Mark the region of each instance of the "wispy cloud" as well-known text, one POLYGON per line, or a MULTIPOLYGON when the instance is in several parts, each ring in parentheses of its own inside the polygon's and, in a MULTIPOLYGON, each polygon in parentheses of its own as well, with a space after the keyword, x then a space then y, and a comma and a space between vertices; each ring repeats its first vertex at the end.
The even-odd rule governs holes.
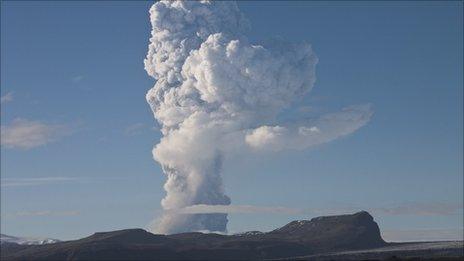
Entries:
POLYGON ((264 206, 242 205, 206 205, 200 204, 198 205, 194 205, 183 208, 168 210, 171 212, 182 214, 189 214, 212 213, 272 213, 279 214, 277 213, 286 214, 296 214, 301 213, 301 209, 296 209, 284 207, 272 207, 264 206))
POLYGON ((71 78, 71 79, 73 83, 77 83, 81 82, 84 78, 84 76, 82 75, 78 75, 71 78))
POLYGON ((375 216, 390 216, 405 215, 428 216, 445 216, 457 214, 463 208, 462 204, 438 203, 407 203, 389 207, 371 208, 344 207, 328 208, 292 208, 276 206, 232 205, 206 205, 200 204, 177 209, 171 209, 167 211, 182 214, 218 213, 273 213, 293 215, 296 214, 312 216, 335 215, 354 213, 362 210, 366 210, 375 216))
POLYGON ((116 180, 123 180, 127 178, 119 177, 39 177, 37 178, 2 178, 0 181, 1 187, 13 187, 30 186, 51 185, 55 184, 74 183, 90 183, 94 182, 116 180))
POLYGON ((52 142, 56 141, 62 137, 71 133, 71 129, 67 125, 52 124, 48 124, 38 121, 16 118, 10 125, 1 125, 1 145, 10 148, 29 149, 45 145, 52 142))
POLYGON ((1 96, 0 100, 0 104, 4 104, 13 100, 13 94, 11 91, 5 94, 6 95, 1 96))
POLYGON ((463 204, 452 203, 434 202, 422 203, 424 202, 415 202, 411 203, 408 203, 397 206, 389 207, 378 208, 372 209, 373 212, 386 215, 394 215, 392 216, 401 215, 405 215, 428 216, 444 216, 453 215, 457 213, 463 209, 463 204))
POLYGON ((124 133, 129 136, 132 136, 140 134, 147 126, 146 124, 142 123, 136 123, 129 126, 124 129, 124 133))
POLYGON ((395 205, 376 207, 359 207, 359 206, 324 208, 316 208, 306 209, 302 212, 306 214, 315 215, 336 215, 356 212, 361 210, 365 210, 375 216, 403 216, 407 215, 422 216, 446 216, 458 214, 463 208, 463 203, 435 202, 407 202, 405 203, 399 203, 395 205))
POLYGON ((456 228, 454 229, 425 229, 403 230, 386 230, 381 232, 383 238, 387 241, 398 241, 402 242, 411 241, 430 241, 453 240, 464 240, 464 232, 463 228, 456 228))
POLYGON ((314 110, 312 106, 304 105, 305 106, 301 106, 296 110, 300 113, 304 113, 305 114, 310 112, 314 110))
POLYGON ((76 210, 56 211, 45 210, 41 210, 39 211, 20 211, 13 214, 12 216, 19 217, 27 217, 46 216, 76 216, 80 214, 80 212, 76 210))
POLYGON ((38 178, 5 178, 1 179, 1 187, 5 187, 26 186, 31 186, 44 185, 60 183, 67 182, 74 182, 80 180, 80 178, 72 177, 42 177, 38 178))

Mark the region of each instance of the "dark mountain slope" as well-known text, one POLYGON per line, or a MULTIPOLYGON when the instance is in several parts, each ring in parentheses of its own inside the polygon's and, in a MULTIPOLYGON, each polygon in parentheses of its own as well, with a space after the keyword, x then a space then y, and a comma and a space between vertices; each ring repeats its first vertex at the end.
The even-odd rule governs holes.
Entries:
POLYGON ((382 240, 378 226, 367 212, 360 212, 352 215, 333 216, 315 218, 309 221, 293 221, 283 227, 267 233, 252 232, 235 235, 228 235, 193 233, 186 233, 170 235, 155 235, 140 229, 131 229, 102 233, 98 233, 82 239, 37 246, 30 246, 12 251, 2 251, 2 260, 119 260, 190 259, 207 260, 216 259, 253 259, 276 258, 309 255, 339 250, 346 250, 363 249, 383 246, 387 244, 382 240))
POLYGON ((356 249, 378 247, 385 245, 385 241, 381 238, 379 226, 374 222, 373 217, 367 212, 363 211, 350 215, 346 215, 319 217, 310 220, 294 221, 288 224, 283 227, 270 232, 267 236, 275 236, 279 238, 285 238, 288 240, 295 239, 311 247, 318 252, 331 251, 337 249, 356 249))

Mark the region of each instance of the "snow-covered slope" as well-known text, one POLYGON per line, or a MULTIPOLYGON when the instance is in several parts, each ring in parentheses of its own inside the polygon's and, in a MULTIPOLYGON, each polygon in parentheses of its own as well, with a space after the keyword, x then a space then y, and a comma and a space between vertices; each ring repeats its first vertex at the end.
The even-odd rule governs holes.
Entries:
POLYGON ((3 234, 0 234, 0 243, 6 243, 4 242, 10 243, 14 243, 24 245, 38 245, 54 243, 58 242, 60 241, 56 239, 44 238, 24 238, 11 236, 3 234))
POLYGON ((254 236, 263 235, 264 233, 260 231, 249 231, 245 232, 239 233, 234 234, 234 236, 254 236))

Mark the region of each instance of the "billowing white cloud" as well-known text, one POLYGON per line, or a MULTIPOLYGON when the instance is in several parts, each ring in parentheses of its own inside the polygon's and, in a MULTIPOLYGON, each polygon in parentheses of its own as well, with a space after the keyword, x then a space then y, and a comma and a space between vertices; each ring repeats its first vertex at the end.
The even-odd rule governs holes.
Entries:
POLYGON ((1 125, 1 145, 8 148, 30 149, 44 145, 55 141, 66 135, 70 134, 71 130, 66 125, 48 124, 38 121, 34 121, 25 119, 17 118, 10 125, 1 125))
MULTIPOLYGON (((162 166, 167 178, 164 188, 167 194, 161 203, 164 209, 180 209, 195 205, 228 205, 232 202, 225 194, 220 174, 223 155, 245 151, 272 151, 288 149, 305 149, 352 133, 367 123, 372 113, 369 105, 351 106, 342 111, 323 115, 317 119, 294 123, 278 122, 278 114, 311 91, 316 80, 315 69, 318 59, 308 43, 299 44, 276 42, 270 45, 251 44, 245 34, 249 25, 234 1, 161 1, 154 4, 149 12, 153 30, 145 65, 146 72, 158 81, 146 96, 156 119, 162 126, 163 137, 153 150, 154 157, 162 166)), ((226 231, 227 217, 225 213, 207 214, 183 214, 167 213, 156 222, 155 232, 166 233, 207 230, 214 231, 226 231)))
POLYGON ((5 95, 1 96, 0 100, 0 104, 4 104, 13 100, 13 93, 11 92, 6 93, 5 95))

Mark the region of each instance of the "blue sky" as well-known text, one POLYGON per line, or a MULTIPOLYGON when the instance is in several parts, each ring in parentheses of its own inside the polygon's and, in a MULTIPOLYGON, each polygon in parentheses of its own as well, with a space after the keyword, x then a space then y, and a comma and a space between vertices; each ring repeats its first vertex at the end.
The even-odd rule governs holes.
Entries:
MULTIPOLYGON (((273 229, 295 219, 305 219, 334 211, 351 212, 363 209, 371 211, 387 239, 396 240, 462 238, 463 150, 463 65, 462 2, 376 2, 239 2, 239 6, 252 23, 249 40, 258 42, 277 37, 296 42, 309 41, 319 58, 316 85, 311 93, 282 116, 291 118, 308 110, 317 114, 335 110, 353 104, 371 103, 375 114, 368 124, 350 136, 304 151, 292 151, 227 158, 223 168, 225 189, 235 205, 282 207, 298 211, 275 213, 230 213, 228 229, 232 232, 273 229)), ((155 84, 143 69, 150 31, 148 12, 151 2, 62 2, 2 2, 1 19, 1 127, 26 132, 36 138, 23 141, 2 139, 1 156, 1 233, 22 236, 43 236, 67 239, 82 237, 96 232, 133 227, 146 227, 152 218, 160 213, 164 179, 160 166, 152 158, 151 149, 160 139, 159 129, 145 100, 145 92, 155 84)))

